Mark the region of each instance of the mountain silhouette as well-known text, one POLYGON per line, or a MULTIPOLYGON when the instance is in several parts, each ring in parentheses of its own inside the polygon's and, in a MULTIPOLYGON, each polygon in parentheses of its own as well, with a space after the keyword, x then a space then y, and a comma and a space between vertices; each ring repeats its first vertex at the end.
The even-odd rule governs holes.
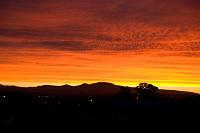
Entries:
POLYGON ((21 92, 28 92, 44 94, 63 95, 108 95, 113 95, 117 94, 121 90, 119 86, 111 83, 101 82, 97 82, 99 83, 87 84, 86 83, 76 86, 72 86, 65 84, 67 85, 60 86, 44 85, 36 87, 23 87, 11 86, 7 86, 1 85, 0 88, 0 92, 18 91, 21 92))
MULTIPOLYGON (((170 90, 165 90, 159 89, 158 94, 149 96, 147 95, 140 96, 142 93, 137 91, 137 87, 130 87, 117 85, 105 82, 99 82, 97 83, 88 84, 84 83, 76 86, 71 86, 66 84, 61 86, 44 85, 36 87, 21 87, 0 85, 0 122, 10 129, 14 127, 21 128, 28 127, 28 129, 44 127, 50 129, 49 127, 54 127, 57 129, 62 125, 64 129, 67 129, 74 126, 73 130, 81 126, 89 128, 92 126, 101 127, 109 126, 114 128, 125 125, 125 127, 139 124, 145 127, 144 122, 148 125, 152 123, 154 127, 158 123, 163 123, 168 121, 176 123, 184 122, 188 120, 190 123, 191 119, 199 115, 200 107, 200 95, 195 93, 170 90)), ((149 92, 147 86, 144 91, 143 94, 148 94, 149 92)))
MULTIPOLYGON (((98 82, 96 83, 88 84, 84 83, 80 85, 74 86, 68 85, 66 84, 62 86, 45 85, 34 87, 24 87, 10 86, 0 85, 0 92, 18 92, 31 93, 53 95, 115 95, 121 91, 121 87, 123 86, 113 84, 113 83, 102 82, 98 82)), ((161 97, 168 97, 177 99, 181 99, 187 97, 199 96, 198 95, 200 94, 189 92, 180 91, 170 90, 159 90, 159 93, 161 97)), ((131 89, 131 93, 136 93, 136 91, 134 87, 127 87, 131 89)))

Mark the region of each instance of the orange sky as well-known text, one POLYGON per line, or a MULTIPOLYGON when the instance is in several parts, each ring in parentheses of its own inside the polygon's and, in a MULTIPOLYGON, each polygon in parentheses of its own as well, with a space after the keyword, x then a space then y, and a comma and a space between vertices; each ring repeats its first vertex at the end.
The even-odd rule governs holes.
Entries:
POLYGON ((162 88, 183 90, 196 92, 200 93, 200 16, 200 2, 197 0, 145 0, 141 1, 135 0, 77 0, 73 1, 69 0, 25 0, 0 0, 0 84, 9 84, 23 86, 34 86, 44 84, 53 84, 57 85, 64 84, 70 84, 74 85, 84 83, 82 82, 90 83, 102 81, 110 82, 122 85, 136 86, 139 82, 147 82, 152 83, 162 88))

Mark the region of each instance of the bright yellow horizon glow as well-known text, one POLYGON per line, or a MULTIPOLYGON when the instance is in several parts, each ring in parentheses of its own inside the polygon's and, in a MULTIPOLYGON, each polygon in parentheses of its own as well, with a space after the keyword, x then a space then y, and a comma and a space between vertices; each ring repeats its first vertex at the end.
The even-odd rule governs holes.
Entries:
MULTIPOLYGON (((200 95, 200 86, 193 84, 183 84, 185 85, 179 84, 170 84, 154 83, 152 82, 153 85, 157 86, 161 89, 171 90, 175 90, 191 92, 199 93, 200 95)), ((35 87, 45 85, 51 85, 60 86, 64 85, 68 84, 66 85, 76 86, 84 83, 82 82, 76 83, 75 82, 65 83, 40 83, 24 82, 0 82, 0 84, 5 85, 11 86, 28 87, 35 87)), ((130 83, 114 82, 110 82, 116 85, 119 85, 132 87, 136 87, 140 82, 130 83)), ((96 83, 97 82, 83 82, 88 84, 96 83)))
POLYGON ((200 57, 193 57, 181 56, 182 52, 177 52, 165 51, 164 55, 162 51, 153 51, 137 52, 127 51, 126 53, 122 52, 99 51, 81 52, 52 51, 51 51, 49 50, 42 50, 43 54, 49 55, 53 54, 57 57, 41 57, 36 54, 27 56, 23 58, 16 58, 16 62, 9 64, 0 64, 0 71, 1 75, 0 80, 0 84, 21 86, 23 87, 45 85, 62 85, 66 84, 73 85, 78 85, 84 83, 109 82, 114 84, 133 87, 138 85, 139 83, 144 82, 150 83, 162 89, 177 90, 193 92, 200 93, 200 74, 199 70, 200 62, 199 63, 200 57))

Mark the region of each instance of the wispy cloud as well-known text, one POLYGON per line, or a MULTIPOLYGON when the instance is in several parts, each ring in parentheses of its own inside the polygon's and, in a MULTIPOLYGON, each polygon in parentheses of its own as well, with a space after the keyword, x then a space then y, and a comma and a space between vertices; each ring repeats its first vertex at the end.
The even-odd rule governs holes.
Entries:
POLYGON ((144 80, 151 81, 158 81, 163 84, 168 82, 179 83, 186 83, 186 81, 196 83, 198 79, 199 73, 195 73, 200 64, 198 62, 200 55, 200 9, 200 0, 109 0, 43 0, 0 0, 0 7, 0 72, 1 74, 0 81, 24 81, 26 79, 32 82, 36 82, 38 77, 39 82, 44 81, 44 78, 54 81, 54 74, 56 82, 65 81, 75 82, 75 79, 98 79, 109 81, 128 82, 144 80), (22 75, 18 79, 17 75, 22 75))

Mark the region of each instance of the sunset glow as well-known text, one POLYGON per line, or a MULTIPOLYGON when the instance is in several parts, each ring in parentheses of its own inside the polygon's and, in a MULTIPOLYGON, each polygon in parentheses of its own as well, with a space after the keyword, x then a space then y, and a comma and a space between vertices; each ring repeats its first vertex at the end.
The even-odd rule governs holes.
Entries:
POLYGON ((151 83, 161 88, 170 89, 175 89, 200 93, 200 9, 200 1, 196 0, 175 0, 171 1, 161 0, 76 0, 68 0, 0 0, 0 84, 24 86, 35 86, 45 84, 61 85, 64 84, 76 85, 84 83, 105 82, 109 82, 120 85, 135 86, 142 82, 146 82, 151 83))

